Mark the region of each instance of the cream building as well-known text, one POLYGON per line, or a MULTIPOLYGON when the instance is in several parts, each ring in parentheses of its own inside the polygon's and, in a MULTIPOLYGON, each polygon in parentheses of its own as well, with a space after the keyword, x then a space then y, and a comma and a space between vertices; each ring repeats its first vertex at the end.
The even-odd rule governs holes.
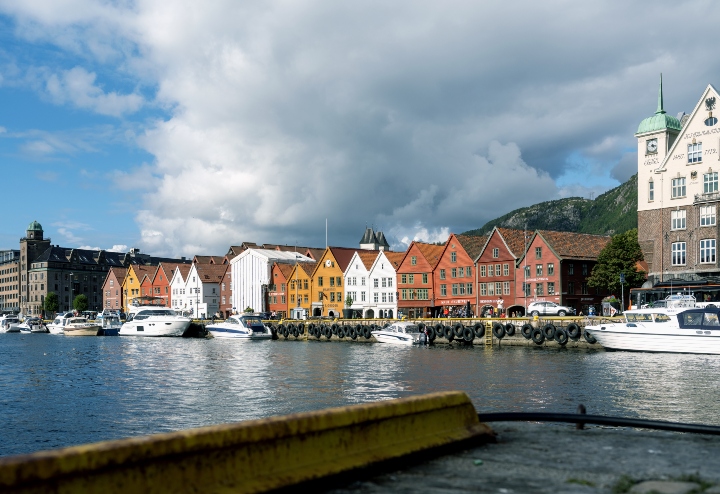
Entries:
POLYGON ((672 279, 695 280, 720 275, 717 258, 718 228, 717 223, 717 206, 720 201, 718 186, 718 172, 720 168, 720 125, 716 116, 716 107, 720 102, 717 90, 711 84, 705 88, 692 112, 688 115, 681 114, 676 119, 664 111, 661 80, 656 114, 642 121, 636 134, 638 142, 638 239, 649 268, 649 281, 656 283, 672 279))

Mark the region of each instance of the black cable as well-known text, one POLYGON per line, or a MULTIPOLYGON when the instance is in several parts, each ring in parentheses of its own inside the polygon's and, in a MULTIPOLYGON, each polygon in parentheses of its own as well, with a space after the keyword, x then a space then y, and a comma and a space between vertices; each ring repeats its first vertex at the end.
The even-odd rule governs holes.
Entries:
POLYGON ((514 412, 507 413, 478 413, 478 417, 481 422, 522 421, 557 422, 562 422, 580 424, 590 424, 620 427, 628 427, 663 430, 679 432, 720 435, 720 427, 716 426, 659 421, 594 415, 556 413, 514 412))

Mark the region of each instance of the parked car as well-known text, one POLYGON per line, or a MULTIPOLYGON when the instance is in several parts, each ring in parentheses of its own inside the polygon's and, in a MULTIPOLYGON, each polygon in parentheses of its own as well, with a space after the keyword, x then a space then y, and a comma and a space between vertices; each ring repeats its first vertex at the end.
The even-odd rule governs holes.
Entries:
POLYGON ((551 315, 558 316, 575 315, 575 309, 568 307, 559 305, 553 302, 545 301, 541 301, 539 302, 534 302, 528 305, 527 313, 533 316, 544 315, 546 316, 551 315))

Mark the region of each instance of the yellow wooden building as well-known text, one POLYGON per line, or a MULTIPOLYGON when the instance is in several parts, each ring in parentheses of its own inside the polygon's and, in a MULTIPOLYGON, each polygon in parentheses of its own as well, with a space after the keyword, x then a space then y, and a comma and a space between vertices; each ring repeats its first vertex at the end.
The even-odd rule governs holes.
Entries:
POLYGON ((156 272, 158 266, 147 266, 134 264, 130 264, 128 268, 127 274, 124 279, 122 284, 123 300, 123 311, 127 313, 128 311, 128 307, 132 302, 133 299, 141 296, 141 284, 143 279, 146 275, 151 276, 156 272))
POLYGON ((327 247, 315 266, 312 276, 311 316, 315 317, 319 316, 342 317, 342 310, 344 306, 344 287, 343 274, 357 249, 334 247, 327 247))

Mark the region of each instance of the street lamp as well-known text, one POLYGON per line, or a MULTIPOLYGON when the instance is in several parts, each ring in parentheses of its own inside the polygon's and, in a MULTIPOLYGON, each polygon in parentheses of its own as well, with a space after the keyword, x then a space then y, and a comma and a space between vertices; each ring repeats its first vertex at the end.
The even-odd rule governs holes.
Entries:
POLYGON ((73 306, 73 276, 74 276, 72 272, 69 273, 70 279, 70 301, 69 308, 71 309, 75 308, 73 306))

